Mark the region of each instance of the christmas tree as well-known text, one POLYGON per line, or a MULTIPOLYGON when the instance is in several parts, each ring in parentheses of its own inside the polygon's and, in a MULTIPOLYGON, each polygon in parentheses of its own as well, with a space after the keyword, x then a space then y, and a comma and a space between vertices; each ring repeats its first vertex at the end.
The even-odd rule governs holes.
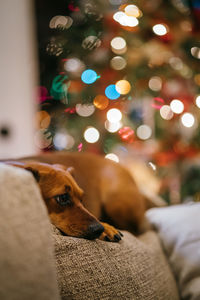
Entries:
POLYGON ((35 4, 38 35, 40 70, 39 109, 37 115, 38 131, 34 140, 41 150, 93 151, 106 155, 111 155, 119 148, 126 153, 136 152, 141 153, 145 148, 148 159, 159 168, 161 174, 165 174, 165 168, 170 165, 178 171, 182 170, 182 162, 189 158, 197 156, 200 145, 199 135, 200 103, 200 41, 199 37, 200 19, 200 1, 173 0, 169 1, 156 0, 126 1, 121 0, 97 1, 93 0, 79 1, 64 1, 50 2, 37 0, 35 4))

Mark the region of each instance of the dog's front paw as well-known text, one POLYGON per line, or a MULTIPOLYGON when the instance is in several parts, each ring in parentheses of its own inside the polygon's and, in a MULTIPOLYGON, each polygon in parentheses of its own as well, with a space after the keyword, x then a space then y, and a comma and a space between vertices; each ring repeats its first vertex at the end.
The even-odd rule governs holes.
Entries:
POLYGON ((123 235, 123 234, 114 227, 106 223, 102 223, 101 221, 101 223, 104 227, 105 228, 103 233, 100 235, 99 239, 102 240, 112 242, 119 242, 121 239, 123 235))

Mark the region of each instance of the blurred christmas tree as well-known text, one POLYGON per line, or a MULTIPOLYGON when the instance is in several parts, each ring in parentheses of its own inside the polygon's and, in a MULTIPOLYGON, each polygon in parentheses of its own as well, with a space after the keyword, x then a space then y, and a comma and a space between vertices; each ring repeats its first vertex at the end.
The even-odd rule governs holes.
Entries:
POLYGON ((134 1, 112 0, 100 0, 68 1, 60 0, 51 2, 36 0, 36 16, 38 32, 40 68, 40 79, 39 96, 40 108, 37 114, 38 128, 35 140, 39 148, 45 150, 59 150, 82 151, 88 150, 108 154, 120 145, 123 150, 137 149, 139 153, 142 149, 152 147, 151 158, 160 167, 167 166, 175 164, 179 166, 183 160, 197 155, 200 145, 199 133, 200 105, 200 1, 194 0, 146 0, 134 1))

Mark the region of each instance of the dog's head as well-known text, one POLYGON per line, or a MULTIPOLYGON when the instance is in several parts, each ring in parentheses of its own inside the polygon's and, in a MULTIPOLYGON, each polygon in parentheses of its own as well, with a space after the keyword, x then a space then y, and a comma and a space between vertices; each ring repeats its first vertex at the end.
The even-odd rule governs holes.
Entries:
POLYGON ((66 169, 64 166, 58 165, 52 165, 35 162, 22 163, 14 162, 7 162, 10 164, 30 171, 34 176, 40 188, 42 196, 46 204, 50 218, 53 224, 65 234, 71 236, 92 239, 99 237, 104 230, 104 228, 93 215, 88 212, 84 207, 82 203, 84 192, 78 185, 72 176, 73 168, 66 169))

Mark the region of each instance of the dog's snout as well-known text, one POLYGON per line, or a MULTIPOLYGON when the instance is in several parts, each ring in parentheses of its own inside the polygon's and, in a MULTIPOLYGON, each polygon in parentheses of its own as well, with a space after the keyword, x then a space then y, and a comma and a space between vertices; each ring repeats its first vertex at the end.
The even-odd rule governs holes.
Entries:
POLYGON ((86 238, 89 239, 95 239, 97 238, 103 233, 104 229, 103 225, 102 225, 99 223, 95 222, 95 223, 90 224, 88 227, 86 238))

